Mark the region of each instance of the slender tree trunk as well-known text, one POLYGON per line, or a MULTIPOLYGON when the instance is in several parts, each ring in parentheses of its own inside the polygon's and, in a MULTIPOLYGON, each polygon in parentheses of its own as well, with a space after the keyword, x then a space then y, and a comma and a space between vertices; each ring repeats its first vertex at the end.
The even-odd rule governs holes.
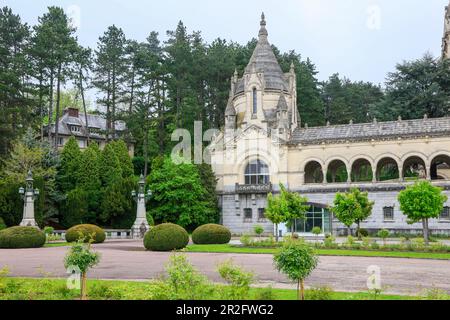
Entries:
POLYGON ((304 285, 304 280, 302 279, 300 280, 300 284, 301 300, 303 301, 305 300, 304 285))
POLYGON ((39 83, 39 103, 40 123, 40 141, 43 142, 44 134, 43 118, 44 116, 43 97, 43 87, 42 89, 43 83, 43 75, 41 70, 40 74, 39 83))
POLYGON ((113 63, 112 86, 112 117, 111 121, 112 135, 112 140, 115 140, 116 138, 115 122, 116 120, 116 78, 115 63, 113 63))
POLYGON ((129 112, 130 116, 132 114, 133 110, 134 95, 135 79, 135 72, 134 67, 133 67, 131 83, 130 94, 129 112))
POLYGON ((56 151, 58 148, 59 128, 60 107, 60 94, 61 74, 61 66, 60 64, 58 68, 57 79, 57 94, 56 109, 55 128, 55 140, 54 147, 56 151))
POLYGON ((428 218, 424 218, 426 219, 423 219, 423 232, 424 236, 425 244, 427 247, 429 244, 429 237, 428 218))
POLYGON ((300 284, 301 280, 299 279, 297 282, 297 300, 301 300, 301 293, 300 284))
POLYGON ((148 173, 148 165, 149 161, 148 150, 148 139, 149 131, 148 127, 149 115, 149 111, 148 113, 150 102, 150 88, 147 97, 147 106, 145 115, 144 128, 144 144, 143 148, 144 158, 144 177, 147 177, 148 173))
POLYGON ((275 232, 276 240, 277 244, 279 241, 279 235, 278 228, 278 224, 275 224, 275 228, 276 228, 275 232))
POLYGON ((81 286, 81 300, 87 300, 87 276, 85 271, 81 276, 82 277, 81 286))
POLYGON ((291 238, 294 239, 295 239, 295 233, 296 232, 295 228, 296 230, 295 225, 295 220, 292 221, 291 234, 291 238))
POLYGON ((349 226, 348 229, 348 236, 351 236, 352 235, 351 226, 349 226))
POLYGON ((361 234, 360 231, 360 221, 358 221, 357 224, 357 232, 358 240, 362 240, 361 234))
POLYGON ((50 93, 49 91, 50 97, 49 101, 48 120, 48 139, 50 144, 52 143, 51 136, 52 135, 51 131, 53 114, 53 94, 54 78, 53 71, 51 71, 50 76, 50 89, 49 87, 50 93))
POLYGON ((110 140, 111 119, 111 109, 110 105, 111 89, 111 76, 109 71, 108 74, 108 86, 107 90, 106 109, 107 107, 106 114, 106 142, 107 144, 110 140))
POLYGON ((80 88, 79 88, 81 95, 83 107, 83 109, 85 116, 86 131, 87 141, 87 146, 89 146, 90 142, 90 132, 88 119, 87 110, 84 92, 83 81, 83 72, 81 67, 80 66, 79 79, 79 84, 80 88))

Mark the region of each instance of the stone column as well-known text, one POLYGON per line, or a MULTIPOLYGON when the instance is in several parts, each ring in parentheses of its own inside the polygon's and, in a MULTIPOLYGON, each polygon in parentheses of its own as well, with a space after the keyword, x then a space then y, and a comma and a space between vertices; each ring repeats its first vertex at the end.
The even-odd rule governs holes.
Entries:
POLYGON ((348 178, 347 179, 347 183, 351 184, 352 182, 352 178, 351 176, 352 172, 352 168, 350 167, 345 168, 347 169, 348 178))
POLYGON ((146 216, 146 198, 151 195, 151 193, 145 194, 145 180, 142 174, 139 183, 139 189, 137 193, 134 190, 132 194, 134 196, 137 202, 137 211, 136 220, 132 227, 132 235, 133 239, 143 239, 146 233, 150 228, 146 216))
POLYGON ((372 183, 377 183, 377 168, 372 165, 372 172, 373 176, 372 183))
POLYGON ((431 164, 426 164, 426 169, 425 167, 426 173, 426 179, 430 181, 432 180, 431 171, 431 164))
POLYGON ((399 170, 399 180, 400 182, 404 182, 403 167, 403 162, 400 167, 399 165, 398 172, 399 170))
POLYGON ((323 175, 323 184, 327 184, 327 180, 328 168, 326 167, 322 169, 323 175))

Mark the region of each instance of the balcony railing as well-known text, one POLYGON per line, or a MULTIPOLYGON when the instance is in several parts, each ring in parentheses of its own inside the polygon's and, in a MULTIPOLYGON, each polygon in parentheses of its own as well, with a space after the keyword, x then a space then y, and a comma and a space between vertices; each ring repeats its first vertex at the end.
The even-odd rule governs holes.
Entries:
POLYGON ((244 185, 236 184, 236 193, 241 194, 262 194, 271 193, 272 191, 272 184, 270 183, 271 184, 253 185, 244 185))

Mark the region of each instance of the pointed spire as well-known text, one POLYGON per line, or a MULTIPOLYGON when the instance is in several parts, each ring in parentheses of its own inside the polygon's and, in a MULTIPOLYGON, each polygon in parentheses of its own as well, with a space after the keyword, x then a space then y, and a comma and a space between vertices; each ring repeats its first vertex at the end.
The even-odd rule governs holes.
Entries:
POLYGON ((259 37, 260 41, 263 40, 267 40, 268 32, 266 28, 266 23, 264 11, 261 16, 261 20, 260 25, 261 27, 259 33, 259 37))
POLYGON ((286 111, 288 111, 288 107, 287 102, 285 97, 284 92, 283 90, 280 90, 280 96, 277 107, 277 112, 286 111))
POLYGON ((292 60, 290 67, 290 71, 291 73, 295 73, 295 66, 293 61, 292 60))
POLYGON ((236 116, 236 109, 234 108, 232 95, 230 95, 227 105, 226 111, 225 112, 225 116, 236 116))

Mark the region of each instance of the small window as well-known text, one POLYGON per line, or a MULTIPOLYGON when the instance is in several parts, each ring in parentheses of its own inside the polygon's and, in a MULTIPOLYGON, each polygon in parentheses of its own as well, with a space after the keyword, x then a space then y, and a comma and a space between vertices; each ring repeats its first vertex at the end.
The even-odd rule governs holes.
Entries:
POLYGON ((257 91, 255 87, 253 90, 253 114, 256 115, 257 113, 257 91))
POLYGON ((58 139, 58 145, 60 146, 64 146, 64 138, 60 137, 58 139))
POLYGON ((70 126, 70 130, 73 132, 80 132, 80 127, 76 126, 70 126))
POLYGON ((444 208, 440 216, 440 220, 446 220, 450 221, 450 207, 444 207, 444 208))
POLYGON ((244 222, 247 223, 251 223, 253 219, 252 209, 251 208, 248 208, 244 209, 244 222))
POLYGON ((383 212, 384 216, 384 220, 387 221, 394 221, 394 207, 384 207, 383 212))
POLYGON ((258 222, 264 222, 268 221, 266 219, 265 212, 265 208, 259 208, 258 211, 258 222))

